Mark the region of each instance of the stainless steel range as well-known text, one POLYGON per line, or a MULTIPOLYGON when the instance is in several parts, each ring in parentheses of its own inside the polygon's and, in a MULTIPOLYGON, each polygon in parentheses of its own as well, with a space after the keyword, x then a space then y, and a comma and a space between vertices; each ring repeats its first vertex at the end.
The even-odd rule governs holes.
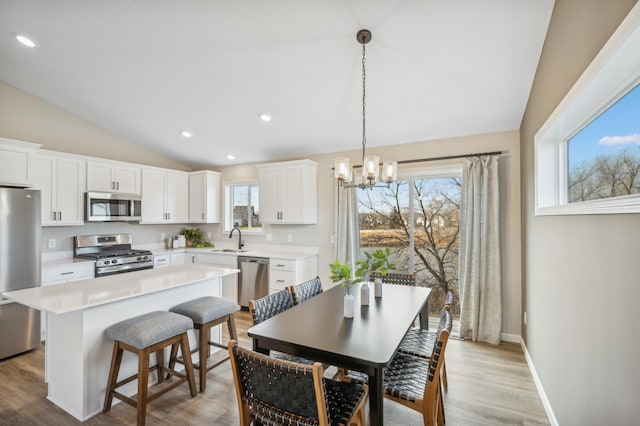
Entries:
POLYGON ((131 234, 107 234, 105 235, 92 235, 76 236, 74 239, 74 256, 78 258, 92 259, 96 261, 95 276, 98 277, 115 274, 153 268, 154 261, 152 252, 148 250, 139 250, 131 248, 132 242, 131 234))

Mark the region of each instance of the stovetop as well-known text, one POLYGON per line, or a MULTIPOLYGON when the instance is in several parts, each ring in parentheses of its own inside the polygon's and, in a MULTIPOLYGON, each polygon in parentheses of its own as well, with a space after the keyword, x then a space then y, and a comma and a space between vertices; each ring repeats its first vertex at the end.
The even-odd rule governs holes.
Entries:
POLYGON ((105 250, 87 253, 77 254, 76 257, 86 258, 91 259, 98 259, 118 257, 138 256, 143 255, 149 255, 153 253, 149 250, 131 249, 126 249, 124 250, 105 250))

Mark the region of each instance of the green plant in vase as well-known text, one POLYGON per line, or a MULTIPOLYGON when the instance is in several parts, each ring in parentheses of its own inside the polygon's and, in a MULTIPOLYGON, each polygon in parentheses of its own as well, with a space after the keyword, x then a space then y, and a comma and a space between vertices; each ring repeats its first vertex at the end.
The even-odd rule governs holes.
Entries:
POLYGON ((353 279, 351 267, 348 263, 342 263, 336 259, 336 261, 329 265, 330 269, 330 278, 334 283, 338 283, 341 287, 346 288, 347 292, 344 299, 344 316, 347 318, 353 318, 354 312, 354 298, 350 291, 351 288, 357 281, 353 279))
MULTIPOLYGON (((365 252, 366 260, 362 262, 367 264, 368 268, 369 277, 371 273, 378 272, 383 276, 387 274, 389 270, 396 270, 396 265, 389 260, 390 250, 388 247, 384 249, 376 249, 373 253, 365 252)), ((374 289, 375 297, 382 297, 382 278, 376 278, 374 285, 374 289)))

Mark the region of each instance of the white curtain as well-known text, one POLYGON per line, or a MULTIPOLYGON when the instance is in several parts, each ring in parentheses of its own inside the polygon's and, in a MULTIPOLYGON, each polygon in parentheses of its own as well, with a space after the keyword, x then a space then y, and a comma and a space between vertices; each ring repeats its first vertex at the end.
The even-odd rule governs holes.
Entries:
POLYGON ((357 188, 341 188, 336 182, 335 199, 336 211, 334 239, 334 257, 343 263, 350 262, 352 271, 355 272, 355 261, 358 260, 360 248, 359 243, 359 229, 357 199, 357 188))
POLYGON ((502 313, 502 294, 499 207, 499 177, 497 156, 485 156, 466 159, 463 168, 461 204, 459 272, 459 279, 461 299, 460 330, 460 337, 469 337, 474 341, 482 341, 494 344, 500 344, 502 313))

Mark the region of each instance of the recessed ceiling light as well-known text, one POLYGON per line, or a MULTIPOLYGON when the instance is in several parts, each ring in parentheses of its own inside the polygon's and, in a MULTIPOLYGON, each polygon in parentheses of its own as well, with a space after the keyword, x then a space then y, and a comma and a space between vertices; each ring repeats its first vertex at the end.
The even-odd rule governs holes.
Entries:
POLYGON ((190 131, 186 130, 182 130, 180 133, 183 137, 187 138, 191 138, 193 135, 190 131))
POLYGON ((270 122, 271 120, 271 116, 269 114, 263 113, 259 115, 260 119, 265 122, 270 122))
POLYGON ((24 35, 18 34, 15 35, 16 40, 25 46, 32 48, 35 48, 37 45, 35 41, 34 41, 30 38, 24 35))
POLYGON ((236 159, 234 158, 236 157, 232 154, 226 154, 226 158, 230 160, 236 159))

